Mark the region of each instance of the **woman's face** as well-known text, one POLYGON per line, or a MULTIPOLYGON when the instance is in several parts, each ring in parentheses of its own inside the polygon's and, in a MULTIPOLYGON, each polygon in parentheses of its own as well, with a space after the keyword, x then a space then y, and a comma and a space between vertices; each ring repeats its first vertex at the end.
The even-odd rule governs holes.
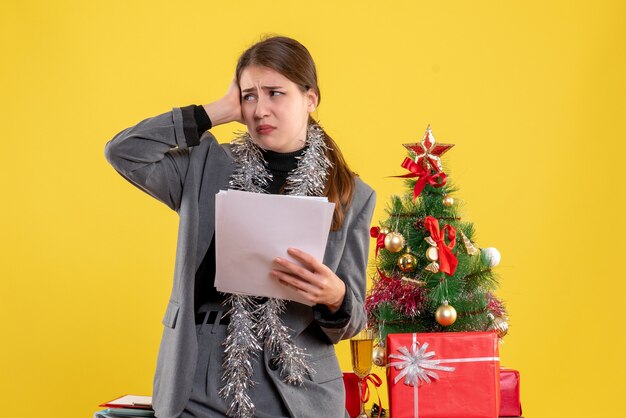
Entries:
POLYGON ((270 68, 259 66, 248 66, 241 73, 239 83, 242 98, 241 102, 242 114, 245 123, 252 138, 261 148, 283 153, 296 151, 303 147, 307 131, 307 124, 309 113, 314 111, 317 104, 317 96, 312 89, 304 92, 294 83, 281 74, 270 68))

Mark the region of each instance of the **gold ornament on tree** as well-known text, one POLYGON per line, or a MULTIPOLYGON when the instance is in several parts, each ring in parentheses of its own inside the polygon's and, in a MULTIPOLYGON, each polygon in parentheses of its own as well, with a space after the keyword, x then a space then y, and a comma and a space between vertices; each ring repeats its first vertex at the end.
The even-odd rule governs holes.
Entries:
POLYGON ((435 316, 436 320, 440 325, 445 326, 450 326, 456 321, 457 317, 457 313, 455 309, 451 304, 450 306, 447 300, 437 309, 435 316))
POLYGON ((437 244, 430 236, 423 239, 431 246, 426 250, 425 257, 431 262, 424 269, 430 272, 435 273, 439 272, 439 264, 436 262, 439 258, 437 244))
POLYGON ((402 234, 395 232, 390 232, 385 236, 384 243, 386 249, 391 252, 394 253, 400 252, 403 248, 405 244, 405 240, 402 234))
POLYGON ((427 259, 432 262, 438 260, 438 249, 436 246, 432 246, 427 249, 425 254, 427 259))
POLYGON ((379 233, 381 234, 385 234, 385 235, 390 233, 391 232, 389 228, 387 227, 381 227, 379 233))
POLYGON ((473 256, 479 253, 479 249, 470 241, 462 231, 458 230, 459 231, 463 241, 466 251, 468 255, 473 256))
MULTIPOLYGON (((407 252, 399 257, 397 261, 397 265, 402 272, 410 272, 416 269, 417 264, 417 260, 415 256, 409 252, 407 252)), ((407 250, 410 251, 410 249, 407 250)))
POLYGON ((450 196, 444 196, 442 200, 442 202, 443 206, 448 207, 450 207, 454 205, 454 198, 450 196))
POLYGON ((508 323, 506 319, 501 317, 495 317, 493 320, 492 329, 495 331, 499 338, 503 338, 508 332, 508 323))
POLYGON ((400 280, 402 284, 409 284, 415 287, 423 287, 427 285, 426 281, 410 278, 403 276, 402 276, 400 280))
POLYGON ((374 364, 379 367, 385 367, 386 365, 386 351, 384 346, 377 345, 373 350, 372 354, 372 358, 373 364, 374 364))

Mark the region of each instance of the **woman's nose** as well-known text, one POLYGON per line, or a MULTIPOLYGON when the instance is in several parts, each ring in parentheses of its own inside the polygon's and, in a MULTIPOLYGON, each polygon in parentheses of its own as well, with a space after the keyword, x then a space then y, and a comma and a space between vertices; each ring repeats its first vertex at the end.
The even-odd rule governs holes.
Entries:
POLYGON ((269 100, 266 98, 262 96, 258 98, 256 105, 254 114, 256 118, 262 118, 268 115, 269 113, 269 105, 270 107, 269 100))

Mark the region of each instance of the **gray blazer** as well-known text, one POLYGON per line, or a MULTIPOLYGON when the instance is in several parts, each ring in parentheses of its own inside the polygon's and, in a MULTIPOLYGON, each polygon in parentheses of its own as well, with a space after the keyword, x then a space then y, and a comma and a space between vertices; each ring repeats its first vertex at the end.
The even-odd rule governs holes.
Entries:
MULTIPOLYGON (((214 231, 214 198, 219 189, 226 189, 234 166, 228 145, 220 145, 208 130, 202 137, 199 144, 193 142, 187 133, 196 126, 185 126, 181 108, 175 108, 171 111, 145 120, 119 133, 105 145, 105 155, 110 164, 128 181, 176 211, 179 216, 179 228, 172 293, 162 321, 164 327, 153 384, 153 405, 158 418, 178 418, 189 398, 196 366, 198 349, 195 325, 194 298, 195 274, 210 244, 214 231)), ((295 387, 282 382, 278 373, 269 368, 269 353, 264 353, 264 363, 288 409, 293 417, 345 417, 345 397, 341 371, 332 344, 354 336, 366 323, 364 303, 369 242, 368 231, 375 204, 375 192, 357 177, 353 201, 345 216, 342 229, 330 233, 323 261, 346 283, 345 307, 350 314, 344 321, 326 321, 318 312, 307 306, 291 301, 281 319, 292 331, 297 344, 306 348, 316 373, 306 380, 303 387, 295 387)))

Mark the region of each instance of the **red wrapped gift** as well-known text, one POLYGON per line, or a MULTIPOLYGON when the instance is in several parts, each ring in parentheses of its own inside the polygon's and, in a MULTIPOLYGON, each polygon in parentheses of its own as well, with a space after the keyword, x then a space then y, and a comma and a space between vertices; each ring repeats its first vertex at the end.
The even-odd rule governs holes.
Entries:
POLYGON ((346 409, 350 417, 357 417, 360 413, 359 390, 359 379, 355 373, 351 372, 343 372, 343 377, 346 395, 346 409))
POLYGON ((501 396, 500 411, 499 415, 503 417, 518 417, 522 416, 522 411, 520 399, 520 376, 519 371, 507 368, 500 368, 500 390, 501 396))
POLYGON ((498 418, 500 393, 498 341, 496 334, 492 332, 469 332, 449 333, 389 334, 387 338, 388 362, 387 375, 391 418, 498 418))

